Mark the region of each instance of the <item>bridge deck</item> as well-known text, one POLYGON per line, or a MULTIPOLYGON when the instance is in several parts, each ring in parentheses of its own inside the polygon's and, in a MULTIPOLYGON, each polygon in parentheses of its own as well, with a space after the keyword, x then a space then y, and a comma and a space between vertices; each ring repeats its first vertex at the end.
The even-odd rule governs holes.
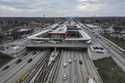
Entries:
POLYGON ((47 43, 43 44, 30 44, 25 47, 31 48, 29 47, 34 48, 40 48, 38 47, 43 48, 51 48, 55 47, 60 48, 88 48, 89 45, 88 45, 81 43, 58 43, 56 44, 47 43))

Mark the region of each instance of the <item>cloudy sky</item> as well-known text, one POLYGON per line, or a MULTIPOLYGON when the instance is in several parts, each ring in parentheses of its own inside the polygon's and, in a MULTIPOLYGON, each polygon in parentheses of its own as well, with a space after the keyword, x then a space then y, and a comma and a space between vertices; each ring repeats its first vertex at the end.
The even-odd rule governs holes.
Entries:
POLYGON ((35 17, 39 17, 44 15, 45 14, 47 16, 125 16, 125 0, 0 0, 0 17, 6 16, 9 17, 17 16, 26 17, 32 16, 35 17))

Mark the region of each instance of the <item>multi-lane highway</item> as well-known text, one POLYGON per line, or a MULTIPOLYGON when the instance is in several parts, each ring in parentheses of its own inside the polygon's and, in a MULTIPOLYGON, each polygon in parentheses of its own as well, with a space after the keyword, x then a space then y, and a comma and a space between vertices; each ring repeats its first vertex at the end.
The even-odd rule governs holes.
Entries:
POLYGON ((92 63, 87 53, 83 51, 69 50, 64 50, 63 55, 62 61, 60 67, 58 75, 56 81, 56 83, 88 83, 89 78, 90 79, 92 79, 96 82, 94 83, 102 83, 102 81, 98 75, 95 68, 94 69, 93 61, 92 63))
MULTIPOLYGON (((85 42, 91 39, 85 32, 81 32, 84 30, 80 27, 83 27, 76 22, 72 20, 68 20, 59 26, 60 29, 57 29, 59 27, 55 27, 60 24, 58 24, 48 29, 46 33, 51 32, 53 32, 52 36, 50 36, 50 42, 48 39, 47 43, 45 42, 41 44, 37 43, 36 45, 40 47, 41 47, 41 45, 46 43, 47 45, 51 45, 51 48, 49 47, 45 49, 44 48, 34 49, 26 51, 26 53, 25 55, 21 55, 16 58, 10 62, 0 69, 0 83, 103 83, 94 65, 92 60, 89 55, 88 50, 88 43, 85 42), (52 41, 53 34, 54 36, 56 34, 56 36, 59 35, 59 37, 62 37, 62 35, 66 35, 62 38, 64 40, 60 42, 62 43, 58 43, 60 46, 56 46, 57 44, 52 43, 55 39, 55 37, 52 41), (76 27, 75 29, 69 28, 72 30, 67 31, 65 31, 68 30, 67 25, 74 28, 74 24, 76 27), (68 46, 68 45, 71 47, 66 48, 64 48, 68 46), (67 30, 61 30, 64 28, 67 30), (63 47, 59 47, 62 45, 63 45, 63 47), (80 46, 84 48, 79 48, 80 46), (55 29, 57 30, 53 30, 53 29, 55 29), (77 32, 76 33, 76 34, 73 33, 77 32), (79 38, 76 37, 79 36, 79 38), (5 67, 9 66, 8 67, 8 68, 5 67), (55 32, 53 31, 56 31, 56 33, 55 32), (81 34, 80 36, 78 35, 81 34), (86 44, 86 48, 85 46, 86 44)), ((30 41, 37 37, 38 38, 39 34, 44 33, 42 32, 38 33, 29 37, 30 41)), ((26 39, 24 46, 27 44, 28 39, 26 39)), ((97 40, 93 38, 93 41, 97 42, 97 40)), ((86 32, 90 33, 90 32, 86 30, 86 32)), ((41 40, 39 39, 36 40, 38 40, 37 42, 41 40)))
POLYGON ((112 42, 104 37, 100 35, 100 34, 95 31, 91 30, 88 26, 83 24, 79 22, 79 23, 84 29, 91 37, 93 42, 95 41, 96 42, 103 46, 107 51, 108 53, 107 54, 108 56, 112 56, 112 57, 119 67, 124 71, 125 71, 125 59, 124 50, 120 48, 112 42))
POLYGON ((30 54, 25 57, 24 56, 24 60, 22 57, 22 62, 18 63, 19 64, 14 63, 14 64, 9 66, 11 67, 9 68, 6 70, 5 70, 1 73, 0 82, 3 83, 12 83, 16 82, 20 77, 22 75, 26 73, 28 72, 26 71, 29 71, 32 67, 33 65, 34 67, 35 63, 37 63, 41 57, 47 53, 47 51, 42 51, 44 52, 38 52, 35 54, 30 54), (31 60, 29 59, 32 59, 31 63, 27 61, 31 60), (16 78, 17 80, 15 80, 16 78))

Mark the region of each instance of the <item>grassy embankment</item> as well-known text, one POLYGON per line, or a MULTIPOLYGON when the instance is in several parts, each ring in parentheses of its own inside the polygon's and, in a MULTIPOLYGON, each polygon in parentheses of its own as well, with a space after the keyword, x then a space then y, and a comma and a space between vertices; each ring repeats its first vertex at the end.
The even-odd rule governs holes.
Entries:
POLYGON ((119 46, 124 49, 125 49, 125 40, 119 38, 111 37, 110 35, 106 34, 102 35, 105 37, 119 46))
POLYGON ((122 71, 116 64, 111 57, 109 58, 105 58, 100 60, 94 61, 95 65, 98 69, 98 71, 101 77, 104 82, 105 83, 125 83, 125 72, 122 71))
POLYGON ((13 58, 10 57, 6 55, 0 54, 0 67, 1 67, 5 64, 12 60, 13 58))

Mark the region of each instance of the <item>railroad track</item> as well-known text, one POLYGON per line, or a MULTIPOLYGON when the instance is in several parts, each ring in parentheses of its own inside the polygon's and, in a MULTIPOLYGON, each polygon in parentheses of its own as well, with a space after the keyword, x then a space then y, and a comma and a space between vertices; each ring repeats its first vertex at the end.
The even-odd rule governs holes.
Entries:
MULTIPOLYGON (((47 63, 49 63, 49 59, 51 55, 49 54, 50 55, 45 55, 47 56, 41 59, 43 60, 40 60, 39 65, 38 65, 33 68, 35 70, 31 70, 33 71, 29 73, 32 73, 28 76, 31 76, 27 78, 28 79, 23 82, 24 83, 46 83, 48 80, 48 78, 53 68, 54 70, 54 72, 57 67, 56 65, 58 65, 58 63, 60 60, 60 56, 58 56, 55 58, 55 61, 50 64, 47 63)), ((59 55, 61 53, 57 54, 59 55)))
MULTIPOLYGON (((49 57, 48 60, 46 60, 44 65, 42 71, 41 70, 38 76, 35 80, 35 83, 42 83, 40 82, 45 83, 46 80, 54 64, 54 62, 52 62, 52 63, 48 65, 49 61, 49 57)), ((56 57, 55 62, 57 58, 58 57, 56 57)))
POLYGON ((54 65, 45 83, 55 83, 59 69, 62 59, 63 56, 62 55, 63 52, 61 51, 57 58, 57 60, 54 65))
POLYGON ((31 71, 27 72, 29 73, 29 77, 28 75, 27 79, 25 79, 23 83, 32 83, 33 82, 38 71, 40 71, 40 70, 43 66, 43 65, 48 58, 50 53, 51 52, 47 51, 46 52, 39 60, 37 64, 34 64, 33 69, 32 67, 31 71), (45 55, 47 56, 44 56, 45 55))

